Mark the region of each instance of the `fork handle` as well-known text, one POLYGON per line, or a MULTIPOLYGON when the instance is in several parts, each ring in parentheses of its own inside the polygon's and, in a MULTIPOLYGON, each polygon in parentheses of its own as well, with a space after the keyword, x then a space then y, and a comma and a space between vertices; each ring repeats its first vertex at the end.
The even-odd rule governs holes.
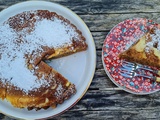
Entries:
POLYGON ((154 70, 150 68, 145 67, 141 67, 141 69, 146 70, 147 70, 160 76, 160 70, 154 70))
POLYGON ((160 83, 160 77, 153 76, 149 76, 142 74, 138 74, 135 76, 139 76, 143 77, 148 78, 155 81, 160 83))

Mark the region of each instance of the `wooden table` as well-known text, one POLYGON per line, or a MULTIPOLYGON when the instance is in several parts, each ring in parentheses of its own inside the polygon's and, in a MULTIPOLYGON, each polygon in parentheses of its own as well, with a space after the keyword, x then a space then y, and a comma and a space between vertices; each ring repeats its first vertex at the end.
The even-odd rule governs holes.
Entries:
MULTIPOLYGON (((96 45, 97 55, 97 60, 96 71, 93 80, 89 89, 82 99, 78 102, 75 106, 65 113, 53 119, 81 119, 79 120, 88 119, 113 119, 117 120, 124 119, 130 120, 131 119, 135 120, 136 119, 142 120, 151 119, 160 119, 160 91, 153 94, 147 95, 134 95, 126 92, 114 85, 108 77, 105 72, 102 64, 101 55, 102 48, 103 42, 107 34, 113 26, 114 26, 118 23, 128 18, 142 17, 155 20, 153 21, 160 23, 160 0, 131 0, 133 1, 127 0, 78 0, 50 0, 51 2, 55 2, 65 6, 72 10, 76 13, 82 18, 89 28, 93 36, 96 45)), ((25 0, 0 0, 0 11, 7 7, 16 3, 24 1, 25 0)), ((10 120, 10 118, 0 113, 0 119, 10 120)))

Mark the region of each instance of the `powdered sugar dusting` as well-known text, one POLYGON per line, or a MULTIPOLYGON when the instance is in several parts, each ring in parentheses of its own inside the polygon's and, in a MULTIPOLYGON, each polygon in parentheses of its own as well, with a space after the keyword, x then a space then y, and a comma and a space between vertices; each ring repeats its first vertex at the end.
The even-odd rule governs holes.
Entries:
POLYGON ((61 84, 60 83, 57 87, 57 91, 55 93, 56 96, 61 96, 63 92, 63 88, 61 84))
POLYGON ((54 22, 50 20, 45 19, 41 21, 36 23, 36 27, 34 31, 32 32, 31 36, 26 36, 29 37, 30 37, 30 39, 34 38, 34 36, 38 36, 38 38, 43 40, 43 41, 47 46, 56 47, 61 46, 67 44, 71 44, 72 41, 71 40, 76 36, 78 36, 76 32, 73 32, 76 30, 74 29, 68 25, 66 25, 60 20, 56 18, 55 17, 54 22))
POLYGON ((149 47, 154 47, 155 44, 157 44, 157 49, 160 50, 160 29, 157 29, 153 32, 156 32, 154 34, 150 34, 150 35, 152 39, 153 40, 149 42, 145 45, 149 47))
MULTIPOLYGON (((37 77, 33 75, 32 71, 28 70, 26 63, 25 54, 25 53, 29 52, 30 54, 33 47, 27 43, 19 46, 18 44, 15 44, 17 39, 19 39, 17 33, 13 30, 10 28, 8 24, 3 24, 5 25, 0 26, 0 44, 1 48, 0 51, 1 55, 0 64, 0 78, 2 78, 2 82, 6 82, 11 85, 13 85, 19 88, 24 90, 26 92, 33 89, 34 88, 39 88, 41 85, 46 84, 47 84, 46 81, 40 82, 35 82, 37 79, 37 77), (22 49, 22 48, 26 48, 26 49, 22 49), (27 45, 27 48, 26 47, 27 45)), ((34 46, 35 49, 39 47, 38 46, 34 46)))
MULTIPOLYGON (((55 47, 59 47, 67 44, 71 44, 72 43, 72 39, 76 39, 79 35, 75 32, 75 28, 70 26, 69 24, 65 24, 65 22, 57 18, 54 18, 50 20, 46 19, 38 20, 34 23, 34 26, 31 32, 26 32, 29 28, 25 28, 18 32, 10 27, 8 23, 6 22, 2 25, 0 25, 0 75, 1 81, 5 84, 6 82, 17 87, 27 93, 29 91, 42 86, 43 85, 49 85, 47 81, 43 78, 39 80, 38 80, 37 76, 34 75, 34 71, 32 71, 27 68, 25 54, 30 54, 35 50, 42 50, 41 46, 55 47)), ((39 18, 34 17, 37 19, 39 18)), ((23 24, 23 19, 22 22, 23 24)))

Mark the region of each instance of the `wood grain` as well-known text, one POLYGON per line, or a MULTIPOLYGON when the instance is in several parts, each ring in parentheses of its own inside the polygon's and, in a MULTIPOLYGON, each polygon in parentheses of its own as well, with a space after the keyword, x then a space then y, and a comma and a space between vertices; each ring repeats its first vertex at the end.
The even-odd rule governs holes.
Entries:
POLYGON ((127 19, 138 18, 143 18, 152 19, 154 22, 159 23, 160 23, 160 13, 149 13, 151 14, 145 13, 134 13, 130 14, 106 14, 90 15, 80 15, 80 16, 85 22, 89 28, 92 32, 109 32, 114 26, 123 21, 127 19))
POLYGON ((136 109, 130 110, 114 110, 98 111, 77 111, 71 112, 73 111, 66 112, 66 114, 61 115, 61 116, 54 119, 54 120, 58 120, 63 118, 63 120, 80 120, 85 119, 94 120, 92 119, 96 118, 96 120, 149 120, 147 119, 152 120, 159 120, 156 118, 159 118, 160 116, 158 113, 160 109, 159 108, 157 109, 151 108, 147 110, 134 110, 136 109))
POLYGON ((156 93, 151 95, 145 96, 139 96, 131 94, 129 94, 121 90, 117 91, 91 91, 89 90, 80 102, 69 111, 59 117, 56 117, 56 119, 65 118, 73 116, 72 118, 75 119, 91 119, 95 118, 106 119, 113 119, 117 120, 124 119, 135 119, 139 118, 143 120, 144 119, 155 119, 159 117, 160 117, 159 111, 160 109, 160 102, 159 98, 156 97, 160 95, 160 93, 156 93))
MULTIPOLYGON (((114 13, 112 14, 119 13, 137 13, 142 12, 142 13, 146 12, 148 13, 155 12, 159 12, 160 10, 160 4, 159 0, 131 0, 133 1, 125 0, 80 0, 82 1, 76 0, 47 0, 45 1, 49 1, 53 2, 58 3, 65 6, 69 8, 78 14, 97 14, 114 13)), ((0 8, 1 10, 7 7, 16 3, 22 2, 26 0, 1 0, 0 3, 0 8)))
MULTIPOLYGON (((101 55, 103 43, 106 36, 111 29, 120 22, 127 19, 140 17, 144 18, 153 19, 155 22, 160 23, 160 0, 131 0, 133 1, 125 0, 66 0, 45 0, 58 3, 67 7, 72 10, 82 18, 89 28, 93 36, 95 42, 96 48, 97 62, 96 69, 93 80, 87 92, 79 102, 75 106, 65 113, 53 119, 57 120, 61 119, 63 120, 74 119, 72 120, 94 119, 98 119, 102 120, 106 119, 113 120, 133 120, 160 119, 160 91, 153 94, 140 96, 141 95, 135 95, 128 93, 124 91, 120 88, 113 84, 106 74, 102 62, 102 57, 101 55)), ((26 0, 0 0, 0 11, 8 7, 13 4, 25 1, 26 0)), ((2 114, 0 114, 0 119, 10 120, 12 119, 2 114)))

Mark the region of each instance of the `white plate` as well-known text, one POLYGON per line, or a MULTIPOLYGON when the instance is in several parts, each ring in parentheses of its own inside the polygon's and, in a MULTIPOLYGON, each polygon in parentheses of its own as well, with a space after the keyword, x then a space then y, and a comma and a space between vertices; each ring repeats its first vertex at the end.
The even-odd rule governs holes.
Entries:
POLYGON ((12 107, 12 106, 9 102, 0 100, 0 112, 6 115, 22 119, 39 119, 51 117, 58 115, 63 112, 64 112, 70 108, 78 102, 85 93, 90 85, 91 82, 95 71, 96 61, 96 56, 95 45, 91 34, 88 28, 82 20, 77 15, 67 8, 63 6, 54 3, 41 1, 27 1, 29 2, 25 2, 19 3, 8 8, 0 12, 0 24, 1 24, 8 19, 8 18, 24 11, 35 10, 41 9, 42 10, 47 10, 55 12, 71 21, 71 22, 77 26, 77 28, 81 30, 86 39, 87 45, 88 43, 88 47, 87 51, 82 52, 58 59, 52 60, 49 64, 62 74, 73 83, 75 84, 77 89, 77 93, 70 98, 70 99, 66 101, 62 104, 57 106, 58 107, 54 109, 50 108, 46 110, 41 110, 37 111, 33 110, 29 111, 26 109, 20 109, 12 107))

